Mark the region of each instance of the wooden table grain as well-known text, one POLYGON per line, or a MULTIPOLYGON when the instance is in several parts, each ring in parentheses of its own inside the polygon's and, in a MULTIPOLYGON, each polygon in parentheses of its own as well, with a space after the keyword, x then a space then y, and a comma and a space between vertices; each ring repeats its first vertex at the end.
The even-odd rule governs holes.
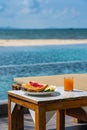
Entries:
POLYGON ((24 130, 24 126, 23 109, 24 107, 28 108, 34 111, 35 111, 35 130, 46 130, 46 112, 55 111, 56 111, 56 130, 64 130, 65 128, 65 113, 66 109, 75 108, 77 108, 83 106, 87 106, 87 92, 79 90, 69 91, 71 92, 65 91, 64 92, 63 87, 59 87, 55 90, 57 91, 51 95, 45 96, 32 96, 25 94, 27 93, 21 90, 12 90, 7 92, 8 94, 8 130, 24 130), (12 109, 12 103, 15 103, 15 106, 13 110, 12 109))

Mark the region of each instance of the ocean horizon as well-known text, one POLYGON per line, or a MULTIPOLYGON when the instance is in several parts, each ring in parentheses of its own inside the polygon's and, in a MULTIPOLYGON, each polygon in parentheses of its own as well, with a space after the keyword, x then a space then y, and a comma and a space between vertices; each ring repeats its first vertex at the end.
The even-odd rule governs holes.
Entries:
POLYGON ((83 28, 79 29, 81 28, 75 29, 76 28, 62 29, 50 29, 52 28, 48 29, 20 29, 12 28, 14 29, 10 28, 0 28, 0 39, 87 39, 87 29, 85 28, 83 28))

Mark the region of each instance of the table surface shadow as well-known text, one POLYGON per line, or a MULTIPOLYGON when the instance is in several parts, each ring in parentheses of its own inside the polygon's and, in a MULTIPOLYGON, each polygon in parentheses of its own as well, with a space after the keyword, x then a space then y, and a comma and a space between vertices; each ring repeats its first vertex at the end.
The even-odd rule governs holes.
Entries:
MULTIPOLYGON (((76 123, 74 122, 72 117, 68 116, 66 116, 65 119, 65 130, 83 130, 81 129, 87 130, 87 123, 76 123)), ((30 114, 25 114, 24 117, 24 130, 35 130, 34 125, 34 123, 30 114)), ((8 118, 6 117, 2 117, 4 118, 0 118, 0 129, 2 130, 5 129, 3 130, 8 130, 8 118)), ((55 114, 48 123, 46 127, 47 127, 47 130, 56 130, 56 126, 55 117, 56 119, 55 114)))

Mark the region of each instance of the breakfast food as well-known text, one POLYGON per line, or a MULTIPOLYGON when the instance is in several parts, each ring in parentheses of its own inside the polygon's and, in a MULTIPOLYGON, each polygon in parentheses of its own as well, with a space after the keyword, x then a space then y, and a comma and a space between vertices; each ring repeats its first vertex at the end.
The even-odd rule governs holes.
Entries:
POLYGON ((42 84, 32 81, 30 81, 30 82, 23 85, 25 89, 26 90, 30 92, 39 92, 44 90, 48 85, 46 84, 42 84))
POLYGON ((56 87, 57 86, 51 85, 50 85, 46 87, 44 91, 46 92, 50 92, 48 91, 52 92, 55 91, 56 87))
POLYGON ((56 87, 52 85, 44 84, 39 83, 34 81, 31 81, 27 83, 22 85, 23 90, 30 92, 50 92, 55 91, 55 89, 56 87))

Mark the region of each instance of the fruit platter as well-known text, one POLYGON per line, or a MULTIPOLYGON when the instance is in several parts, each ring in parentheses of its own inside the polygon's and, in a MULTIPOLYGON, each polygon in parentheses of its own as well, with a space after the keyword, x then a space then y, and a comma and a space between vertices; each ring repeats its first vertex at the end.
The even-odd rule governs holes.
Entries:
POLYGON ((48 95, 53 93, 54 91, 55 93, 56 86, 52 85, 44 84, 33 81, 29 81, 28 83, 22 84, 22 90, 26 91, 29 95, 48 95))

